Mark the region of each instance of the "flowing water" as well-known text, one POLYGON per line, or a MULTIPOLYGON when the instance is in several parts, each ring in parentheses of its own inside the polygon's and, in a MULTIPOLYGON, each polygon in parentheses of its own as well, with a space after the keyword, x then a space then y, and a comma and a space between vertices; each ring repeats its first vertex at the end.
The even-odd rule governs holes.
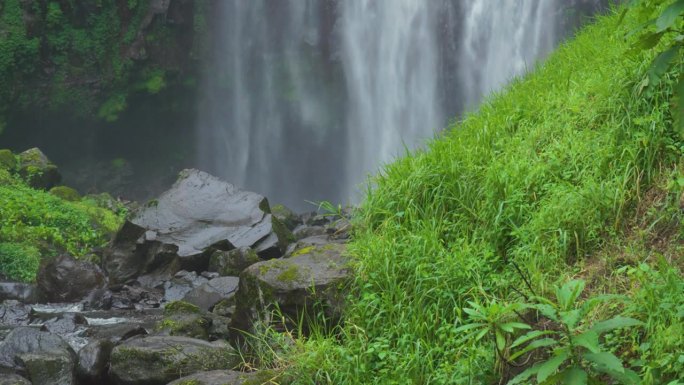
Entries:
POLYGON ((357 200, 356 192, 369 173, 377 172, 382 164, 418 146, 467 108, 474 108, 485 95, 502 87, 513 77, 532 67, 554 47, 581 13, 594 12, 601 0, 502 0, 227 0, 219 3, 213 24, 212 59, 204 79, 197 126, 199 166, 236 184, 258 192, 300 210, 306 207, 305 201, 327 200, 344 203, 357 200))

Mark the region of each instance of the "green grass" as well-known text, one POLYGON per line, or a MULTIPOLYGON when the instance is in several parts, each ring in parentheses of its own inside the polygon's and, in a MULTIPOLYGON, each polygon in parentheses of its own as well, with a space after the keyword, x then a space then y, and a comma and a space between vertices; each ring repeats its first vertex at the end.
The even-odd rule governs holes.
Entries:
MULTIPOLYGON (((462 310, 469 300, 515 301, 536 294, 548 296, 553 285, 584 274, 583 267, 605 257, 609 266, 640 267, 638 254, 624 260, 601 252, 611 245, 622 245, 638 215, 637 205, 656 180, 682 177, 676 165, 682 154, 682 141, 671 120, 672 87, 678 74, 670 74, 650 97, 637 93, 637 86, 654 55, 647 52, 634 52, 626 31, 639 23, 630 13, 621 25, 613 13, 585 28, 576 38, 559 48, 544 64, 483 104, 479 110, 450 127, 424 150, 411 153, 389 165, 371 183, 365 201, 356 214, 356 230, 349 248, 357 258, 357 276, 344 324, 333 338, 319 335, 300 341, 288 370, 295 384, 496 384, 506 372, 496 367, 492 344, 464 342, 456 329, 467 319, 462 310)), ((609 272, 600 278, 604 284, 593 289, 634 293, 637 299, 629 305, 630 313, 650 326, 605 342, 649 384, 658 384, 684 377, 681 361, 684 342, 667 337, 683 327, 681 299, 681 252, 675 261, 651 267, 673 281, 662 289, 649 279, 640 285, 624 269, 620 279, 628 283, 618 288, 609 272), (647 293, 663 289, 679 303, 680 314, 655 317, 649 309, 658 298, 647 293), (658 356, 681 362, 667 370, 656 369, 657 358, 640 348, 644 343, 659 347, 658 356)), ((669 199, 670 222, 678 226, 681 214, 674 199, 669 199)), ((678 198, 682 187, 673 186, 663 194, 678 198)), ((614 314, 625 309, 615 304, 599 310, 614 314)), ((644 232, 654 229, 647 223, 644 232)), ((681 241, 681 231, 673 240, 681 241)))
POLYGON ((93 248, 102 246, 108 242, 111 235, 117 231, 122 222, 125 212, 115 213, 107 209, 98 207, 95 201, 87 199, 75 202, 68 201, 47 192, 33 189, 29 187, 17 177, 4 170, 0 170, 0 274, 12 279, 27 281, 33 280, 41 259, 66 252, 77 257, 86 256, 93 248))

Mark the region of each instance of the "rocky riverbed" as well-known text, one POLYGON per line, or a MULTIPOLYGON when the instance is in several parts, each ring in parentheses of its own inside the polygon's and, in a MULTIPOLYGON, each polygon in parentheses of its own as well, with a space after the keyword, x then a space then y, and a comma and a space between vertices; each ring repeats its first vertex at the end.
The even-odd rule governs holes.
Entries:
POLYGON ((313 314, 324 314, 331 323, 340 322, 345 287, 350 271, 345 245, 351 225, 345 215, 296 214, 282 206, 271 207, 265 196, 245 191, 198 170, 184 170, 175 184, 166 192, 142 207, 126 222, 106 249, 94 251, 99 257, 95 263, 63 254, 42 264, 35 284, 0 281, 0 384, 67 385, 111 384, 116 385, 211 384, 262 384, 272 379, 270 373, 247 370, 242 364, 240 352, 245 353, 245 335, 256 332, 256 325, 271 325, 277 330, 295 329, 297 321, 313 314))

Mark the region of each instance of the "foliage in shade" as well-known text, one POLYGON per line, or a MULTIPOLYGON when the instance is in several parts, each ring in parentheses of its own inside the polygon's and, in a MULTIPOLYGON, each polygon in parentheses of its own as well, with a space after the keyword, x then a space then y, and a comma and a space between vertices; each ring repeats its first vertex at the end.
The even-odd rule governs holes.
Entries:
POLYGON ((93 248, 103 246, 122 223, 125 213, 123 209, 116 213, 104 208, 98 207, 97 202, 87 198, 80 201, 68 201, 47 192, 33 189, 27 186, 21 180, 0 169, 0 236, 0 274, 12 279, 31 281, 35 276, 40 259, 65 252, 78 257, 87 255, 93 248))

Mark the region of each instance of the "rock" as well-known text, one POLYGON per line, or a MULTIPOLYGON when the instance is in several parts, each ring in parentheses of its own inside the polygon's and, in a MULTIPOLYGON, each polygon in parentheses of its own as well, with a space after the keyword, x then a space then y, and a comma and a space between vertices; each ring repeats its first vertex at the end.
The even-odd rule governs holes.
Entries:
POLYGON ((163 297, 161 290, 144 288, 138 285, 132 285, 115 286, 110 288, 113 292, 112 297, 112 309, 122 310, 135 309, 139 310, 144 309, 159 308, 163 297))
POLYGON ((7 170, 11 172, 15 170, 17 166, 17 159, 11 151, 7 149, 0 149, 0 169, 7 170))
POLYGON ((344 295, 341 291, 341 287, 348 279, 351 271, 345 245, 333 243, 321 246, 313 246, 289 258, 260 262, 249 267, 241 274, 239 289, 236 295, 236 309, 231 326, 237 331, 230 336, 235 340, 241 340, 241 331, 252 332, 254 322, 261 320, 269 323, 271 319, 271 311, 277 308, 289 320, 299 320, 301 315, 312 316, 322 310, 332 323, 341 317, 342 304, 344 295))
POLYGON ((229 318, 233 318, 232 317, 235 311, 235 298, 234 296, 227 299, 222 300, 213 307, 212 313, 218 316, 229 318))
POLYGON ((102 260, 103 267, 107 273, 112 284, 124 283, 142 275, 153 275, 157 278, 148 277, 147 282, 160 282, 171 278, 180 268, 180 261, 177 254, 178 248, 174 245, 162 243, 156 240, 156 233, 148 231, 144 228, 129 221, 126 221, 115 237, 111 247, 105 251, 102 260))
POLYGON ((76 202, 74 201, 80 201, 81 197, 79 193, 74 189, 70 187, 64 186, 57 186, 50 189, 49 193, 58 197, 64 200, 76 202))
POLYGON ((236 371, 217 370, 215 371, 201 372, 181 378, 170 383, 167 385, 185 385, 189 384, 196 385, 246 385, 245 381, 253 379, 256 375, 253 373, 248 373, 236 371))
POLYGON ((276 218, 282 223, 291 231, 299 225, 302 224, 302 219, 295 213, 284 205, 279 204, 271 207, 271 211, 272 215, 276 218))
POLYGON ((156 336, 129 340, 114 348, 111 355, 110 378, 116 385, 164 385, 182 376, 196 373, 201 371, 231 368, 236 367, 240 361, 239 355, 228 345, 222 342, 209 343, 205 341, 183 337, 156 336))
POLYGON ((219 277, 213 279, 189 292, 184 296, 183 301, 193 304, 205 311, 210 311, 220 300, 228 299, 234 296, 237 290, 239 282, 239 277, 219 277))
POLYGON ((91 342, 80 350, 78 354, 78 364, 76 372, 78 378, 82 384, 101 384, 105 382, 111 353, 114 347, 114 343, 110 340, 102 339, 91 342))
POLYGON ((18 169, 20 174, 32 188, 48 190, 59 184, 62 178, 57 168, 39 148, 33 148, 23 152, 18 155, 19 163, 18 169))
POLYGON ((74 366, 74 360, 70 357, 66 355, 38 354, 29 353, 20 355, 18 359, 25 368, 33 385, 75 385, 74 366))
POLYGON ((0 385, 32 385, 30 381, 29 381, 25 378, 15 374, 3 374, 0 378, 0 385))
POLYGON ((5 326, 14 326, 27 325, 31 320, 31 307, 16 300, 5 300, 0 305, 0 325, 5 326))
POLYGON ((85 297, 92 291, 96 289, 100 289, 106 286, 106 279, 101 269, 97 266, 91 263, 83 261, 79 261, 67 255, 63 255, 54 259, 48 260, 41 265, 36 278, 37 284, 44 297, 53 302, 67 302, 80 300, 85 297))
POLYGON ((196 273, 183 270, 181 270, 170 280, 165 282, 163 286, 164 290, 164 301, 168 302, 181 300, 187 293, 205 283, 209 281, 207 278, 196 273))
POLYGON ((42 300, 38 289, 35 284, 12 282, 0 282, 0 302, 6 300, 17 300, 26 303, 36 303, 42 300))
POLYGON ((248 247, 244 247, 226 251, 216 250, 211 254, 209 264, 209 270, 218 272, 222 276, 237 276, 246 268, 253 264, 261 261, 261 260, 255 251, 248 247))
POLYGON ((108 310, 112 308, 113 302, 113 293, 109 290, 105 288, 97 289, 90 292, 83 302, 85 310, 108 310))
POLYGON ((76 356, 72 348, 60 336, 33 328, 25 327, 13 329, 0 345, 0 373, 4 369, 24 371, 34 384, 73 384, 73 372, 76 356))
POLYGON ((294 229, 293 233, 296 239, 301 239, 309 237, 318 236, 327 234, 326 228, 322 226, 316 226, 300 225, 294 229))
POLYGON ((40 330, 56 334, 62 336, 66 334, 71 333, 79 329, 83 329, 88 324, 86 319, 81 313, 65 313, 59 315, 44 322, 40 330))
MULTIPOLYGON (((277 247, 282 255, 291 239, 291 235, 285 226, 271 215, 267 200, 261 195, 241 190, 206 173, 196 170, 183 170, 173 187, 147 206, 131 221, 136 225, 155 233, 155 240, 167 245, 172 245, 177 248, 177 254, 181 259, 183 268, 200 271, 206 270, 209 255, 206 251, 212 246, 224 250, 243 247, 259 248, 259 244, 270 236, 275 238, 277 247)), ((262 250, 272 252, 272 243, 269 239, 268 247, 262 246, 262 250)))
POLYGON ((209 331, 212 325, 212 318, 195 305, 182 301, 176 301, 168 304, 164 310, 164 319, 157 325, 155 329, 162 334, 176 336, 181 336, 205 340, 209 340, 209 331))

